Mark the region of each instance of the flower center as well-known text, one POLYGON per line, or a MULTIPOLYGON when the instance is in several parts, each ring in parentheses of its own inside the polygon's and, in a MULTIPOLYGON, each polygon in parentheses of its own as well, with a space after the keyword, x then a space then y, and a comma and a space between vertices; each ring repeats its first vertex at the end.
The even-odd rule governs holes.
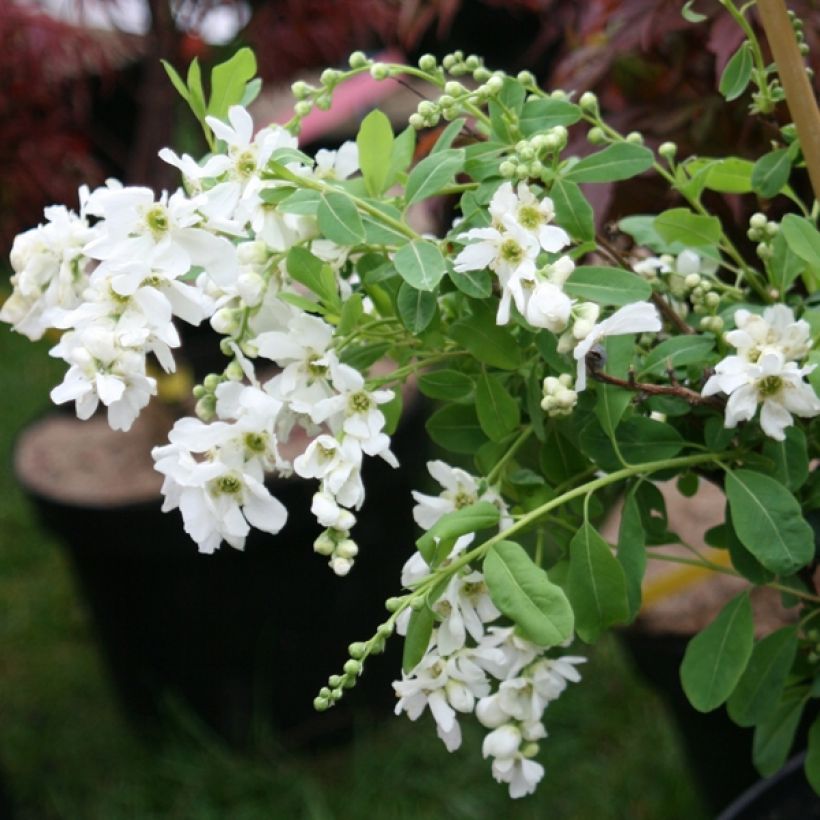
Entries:
POLYGON ((335 449, 326 447, 322 444, 318 444, 317 447, 318 454, 323 461, 329 461, 334 458, 335 454, 335 449))
POLYGON ((236 164, 237 173, 242 177, 249 177, 255 173, 257 166, 256 157, 253 151, 246 150, 237 157, 236 164))
POLYGON ((459 490, 453 501, 456 510, 457 510, 470 505, 475 502, 473 496, 463 490, 459 490))
POLYGON ((772 375, 763 378, 758 381, 757 388, 760 395, 764 397, 770 397, 778 394, 781 390, 783 386, 783 381, 780 376, 772 375))
POLYGON ((266 433, 247 433, 244 437, 244 444, 247 451, 258 454, 266 452, 267 447, 267 439, 268 437, 266 433))
POLYGON ((210 483, 214 494, 227 494, 232 495, 240 492, 242 488, 242 483, 240 478, 234 473, 230 473, 219 477, 210 483))
POLYGON ((518 242, 513 239, 507 239, 500 245, 500 255, 506 262, 515 263, 520 262, 524 254, 523 250, 518 242))
POLYGON ((320 363, 321 356, 314 355, 307 361, 307 370, 310 375, 317 378, 320 378, 325 376, 328 370, 327 365, 320 363))
POLYGON ((156 204, 146 212, 145 219, 148 228, 155 238, 161 237, 169 229, 169 220, 168 215, 165 209, 162 205, 156 204))
POLYGON ((366 413, 372 407, 372 401, 368 394, 363 391, 360 391, 350 396, 348 403, 349 408, 353 414, 357 414, 366 413))
POLYGON ((529 205, 523 205, 518 210, 518 221, 521 226, 529 230, 533 230, 542 224, 543 220, 543 216, 536 206, 529 205))

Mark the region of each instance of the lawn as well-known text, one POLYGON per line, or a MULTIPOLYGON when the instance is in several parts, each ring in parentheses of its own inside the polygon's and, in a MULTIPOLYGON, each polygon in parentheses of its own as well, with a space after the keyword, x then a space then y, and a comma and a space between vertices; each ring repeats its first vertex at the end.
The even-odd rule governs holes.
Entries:
POLYGON ((10 454, 16 430, 46 409, 48 388, 58 380, 63 365, 46 358, 47 344, 34 346, 2 327, 0 333, 0 641, 0 761, 19 818, 67 818, 85 820, 128 818, 244 818, 521 818, 645 820, 705 817, 668 716, 655 696, 640 683, 613 639, 591 650, 583 681, 548 709, 545 720, 550 736, 543 744, 540 759, 547 771, 536 796, 510 803, 505 788, 494 783, 480 753, 481 727, 467 725, 462 749, 451 756, 437 739, 429 715, 412 724, 404 718, 361 719, 352 743, 303 754, 285 753, 275 737, 268 736, 252 754, 231 751, 199 724, 183 704, 169 704, 165 732, 149 741, 136 736, 120 711, 97 651, 93 632, 61 547, 39 525, 12 478, 10 454))

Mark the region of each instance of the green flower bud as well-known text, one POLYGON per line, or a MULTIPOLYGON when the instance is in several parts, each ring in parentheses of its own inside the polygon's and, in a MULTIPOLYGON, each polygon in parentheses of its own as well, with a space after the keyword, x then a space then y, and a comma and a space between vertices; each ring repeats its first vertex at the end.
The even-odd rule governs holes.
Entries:
POLYGON ((313 699, 313 705, 315 710, 320 712, 325 711, 329 708, 330 704, 326 698, 319 696, 313 699))
POLYGON ((465 93, 466 90, 460 82, 453 81, 446 82, 443 90, 445 94, 454 97, 458 97, 465 93))
POLYGON ((771 247, 762 241, 761 243, 757 245, 756 250, 758 257, 764 260, 769 259, 773 256, 773 251, 771 247))
POLYGON ((339 82, 340 74, 337 70, 331 68, 327 68, 320 74, 320 82, 326 86, 332 86, 339 82))
POLYGON ((515 175, 516 167, 515 163, 509 160, 505 160, 500 164, 499 168, 499 172, 501 176, 507 178, 511 178, 515 175))
POLYGON ((330 701, 334 702, 340 700, 343 695, 341 688, 336 688, 331 690, 329 696, 330 701))
POLYGON ((295 104, 294 109, 295 114, 299 117, 303 117, 308 115, 312 110, 313 106, 311 102, 307 100, 301 100, 295 104))
POLYGON ((244 373, 239 362, 234 359, 234 360, 229 363, 225 370, 224 374, 227 379, 231 381, 242 381, 244 377, 244 373))
POLYGON ((362 68, 368 65, 369 61, 366 55, 361 51, 355 51, 349 57, 348 61, 350 68, 355 69, 362 68))
POLYGON ((348 647, 348 652, 351 657, 356 659, 360 659, 364 656, 366 649, 365 643, 361 642, 353 642, 348 647))
POLYGON ((476 82, 483 83, 487 81, 491 75, 491 72, 485 66, 480 66, 473 71, 473 78, 476 82))
POLYGON ((327 111, 330 109, 332 102, 332 97, 328 94, 322 94, 315 100, 315 104, 316 108, 322 111, 327 111))
POLYGON ((425 126, 425 121, 423 117, 417 113, 413 113, 408 119, 408 124, 417 131, 422 130, 425 126))
POLYGON ((207 395, 197 401, 195 407, 196 414, 203 422, 211 422, 216 416, 216 398, 212 395, 207 395))
POLYGON ((419 59, 418 64, 420 69, 427 72, 433 71, 437 66, 436 58, 431 54, 424 54, 419 59))
POLYGON ((442 60, 442 65, 445 70, 449 71, 456 63, 456 57, 452 54, 446 54, 442 60))
POLYGON ((550 98, 562 101, 568 100, 568 95, 564 90, 560 89, 554 89, 550 94, 550 98))
POLYGON ((389 612, 394 612, 398 609, 402 602, 402 599, 397 597, 389 597, 385 602, 385 609, 389 612))
POLYGON ((766 215, 760 212, 757 212, 750 217, 749 223, 750 227, 759 229, 763 229, 767 227, 768 221, 766 215))
POLYGON ((310 95, 312 87, 302 80, 294 82, 291 86, 291 92, 296 99, 300 100, 310 95))
POLYGON ((780 226, 778 222, 771 221, 766 224, 765 230, 766 234, 770 237, 776 236, 780 230, 780 226))
POLYGON ((473 71, 481 66, 481 58, 474 54, 470 54, 464 62, 465 66, 469 71, 473 71))
POLYGON ((517 73, 517 78, 518 82, 524 85, 532 86, 536 85, 536 80, 533 74, 530 71, 524 70, 517 73))
POLYGON ((385 639, 390 637, 394 630, 392 623, 388 622, 384 622, 378 626, 377 631, 378 636, 385 639))
POLYGON ((202 385, 195 385, 192 391, 193 396, 198 399, 203 397, 207 393, 206 388, 202 385))
POLYGON ((515 176, 520 179, 527 179, 529 171, 528 166, 524 163, 519 163, 516 168, 515 176))
POLYGON ((579 105, 584 112, 589 113, 596 113, 598 106, 598 101, 597 96, 593 93, 588 91, 581 95, 579 101, 579 105))
POLYGON ((378 81, 386 79, 390 73, 389 69, 384 63, 373 63, 370 67, 370 74, 372 78, 378 81))
POLYGON ((604 131, 599 127, 595 126, 588 131, 587 135, 587 139, 591 144, 596 145, 600 144, 606 141, 606 137, 604 131))
POLYGON ((346 673, 350 675, 355 675, 359 674, 362 668, 361 662, 350 657, 344 664, 343 668, 346 673))
POLYGON ((319 690, 319 696, 325 698, 329 698, 331 693, 331 691, 328 687, 324 686, 319 690))
POLYGON ((540 161, 536 159, 529 163, 529 171, 528 176, 534 178, 539 177, 543 171, 544 167, 540 161))
POLYGON ((672 160, 675 156, 677 152, 677 145, 673 142, 664 142, 659 147, 658 151, 661 156, 668 160, 672 160))
POLYGON ((642 145, 644 141, 643 136, 639 132, 633 131, 626 135, 625 139, 627 143, 631 144, 642 145))
POLYGON ((336 674, 332 674, 328 679, 328 683, 331 688, 337 688, 343 683, 343 678, 336 674))

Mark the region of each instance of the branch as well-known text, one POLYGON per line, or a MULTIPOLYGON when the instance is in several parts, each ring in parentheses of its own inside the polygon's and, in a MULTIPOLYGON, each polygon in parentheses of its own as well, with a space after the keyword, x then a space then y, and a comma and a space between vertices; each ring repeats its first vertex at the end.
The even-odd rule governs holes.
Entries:
POLYGON ((660 395, 683 399, 692 405, 705 405, 723 412, 726 401, 714 396, 705 397, 696 391, 679 384, 661 385, 635 381, 634 371, 630 371, 628 378, 624 380, 607 374, 598 369, 598 363, 588 358, 587 364, 591 377, 598 381, 647 395, 660 395))

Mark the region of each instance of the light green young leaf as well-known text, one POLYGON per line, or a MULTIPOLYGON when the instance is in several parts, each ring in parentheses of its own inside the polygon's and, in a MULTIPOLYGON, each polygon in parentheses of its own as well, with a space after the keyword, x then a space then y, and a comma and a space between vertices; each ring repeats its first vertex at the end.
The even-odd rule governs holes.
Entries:
POLYGON ((245 92, 246 84, 253 79, 257 68, 255 55, 250 48, 245 47, 240 49, 226 61, 214 67, 211 74, 211 94, 207 109, 207 113, 220 119, 225 119, 231 106, 238 104, 242 99, 245 92))
POLYGON ((416 142, 416 130, 409 125, 393 140, 390 162, 385 187, 388 188, 396 182, 400 174, 404 173, 409 167, 413 158, 416 142))
POLYGON ((704 187, 717 192, 743 194, 752 191, 752 184, 751 180, 754 164, 748 160, 735 157, 729 157, 724 159, 713 162, 710 166, 705 176, 704 187))
POLYGON ((406 244, 397 251, 394 258, 394 262, 396 269, 407 284, 419 290, 434 291, 443 276, 447 271, 447 267, 444 257, 436 244, 428 240, 417 239, 406 244))
POLYGON ((570 561, 567 579, 567 592, 575 614, 577 635, 588 644, 594 642, 603 630, 614 624, 626 622, 630 614, 625 575, 623 569, 608 545, 589 523, 585 522, 570 542, 570 561))
POLYGON ((390 168, 393 146, 393 131, 388 117, 376 108, 368 114, 362 121, 356 139, 358 149, 359 163, 368 192, 373 196, 379 196, 385 189, 390 168))
POLYGON ((728 713, 734 722, 745 727, 756 725, 768 719, 775 712, 797 651, 797 635, 795 626, 781 628, 757 642, 754 647, 749 662, 727 704, 728 713))
POLYGON ((510 541, 501 541, 491 547, 484 560, 483 571, 492 600, 501 611, 512 620, 529 640, 546 647, 556 646, 571 638, 573 633, 573 611, 563 590, 549 580, 546 572, 534 564, 525 550, 519 545, 510 541))
POLYGON ((173 86, 180 95, 192 109, 191 94, 185 82, 173 66, 165 59, 160 60, 173 86))
POLYGON ((806 269, 806 262, 791 250, 782 231, 775 235, 771 245, 773 253, 770 263, 767 268, 771 285, 781 294, 786 293, 793 282, 806 269))
POLYGON ((363 315, 363 296, 361 292, 354 292, 344 303, 340 316, 339 323, 337 327, 337 334, 342 337, 354 330, 363 315))
POLYGON ((654 156, 650 150, 642 146, 629 143, 615 143, 600 151, 581 159, 564 174, 564 179, 577 183, 611 182, 628 179, 642 173, 652 167, 654 156))
POLYGON ((409 175, 405 192, 405 201, 408 206, 416 202, 421 201, 436 194, 453 181, 455 176, 463 168, 465 157, 464 149, 447 149, 423 159, 413 168, 409 175))
POLYGON ((766 568, 778 575, 790 575, 807 564, 814 555, 814 532, 803 517, 800 505, 784 485, 767 475, 743 469, 726 472, 726 492, 736 533, 743 544, 766 568))
POLYGON ((404 281, 400 287, 396 299, 397 312, 404 326, 414 334, 418 334, 424 331, 430 324, 435 314, 437 302, 434 294, 427 291, 418 290, 404 281))
POLYGON ((788 245, 795 254, 809 264, 813 270, 820 269, 820 233, 810 220, 795 214, 787 214, 783 219, 781 225, 782 231, 788 245))
POLYGON ((719 90, 728 102, 739 97, 745 90, 748 85, 752 75, 753 61, 751 45, 748 41, 744 41, 727 63, 719 83, 719 90))
POLYGON ((334 307, 338 305, 339 300, 335 278, 329 268, 320 260, 302 246, 294 246, 289 251, 286 260, 286 267, 291 278, 307 287, 314 293, 326 304, 334 307))
POLYGON ((206 113, 206 105, 201 75, 201 69, 197 58, 194 58, 189 66, 187 77, 187 85, 190 92, 190 96, 189 103, 194 114, 200 121, 204 120, 206 113))
POLYGON ((687 0, 682 9, 681 12, 682 17, 689 22, 696 23, 702 22, 707 19, 707 16, 694 11, 692 7, 694 4, 695 0, 687 0))
POLYGON ((748 593, 743 592, 726 604, 713 622, 691 640, 686 649, 680 671, 681 682, 686 696, 695 709, 701 712, 709 712, 723 704, 734 690, 751 657, 754 639, 752 611, 748 593))
POLYGON ((571 274, 564 287, 565 292, 571 296, 582 300, 593 301, 601 305, 609 305, 618 306, 648 299, 651 294, 651 287, 648 282, 632 272, 619 268, 603 266, 578 266, 571 274))
POLYGON ((352 246, 363 243, 366 238, 364 227, 355 204, 349 197, 342 193, 331 191, 321 195, 321 199, 317 211, 319 228, 324 237, 342 246, 352 246))
POLYGON ((686 208, 675 208, 663 212, 656 217, 653 223, 654 228, 663 239, 668 242, 679 242, 687 246, 697 247, 717 244, 721 235, 721 225, 717 217, 697 214, 686 208))
POLYGON ((492 441, 500 442, 512 432, 517 429, 520 423, 520 409, 519 404, 510 394, 498 378, 483 372, 478 378, 476 392, 476 410, 482 429, 492 441))

